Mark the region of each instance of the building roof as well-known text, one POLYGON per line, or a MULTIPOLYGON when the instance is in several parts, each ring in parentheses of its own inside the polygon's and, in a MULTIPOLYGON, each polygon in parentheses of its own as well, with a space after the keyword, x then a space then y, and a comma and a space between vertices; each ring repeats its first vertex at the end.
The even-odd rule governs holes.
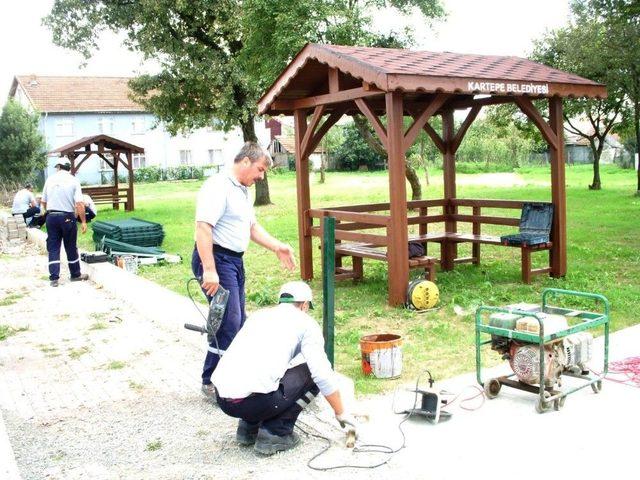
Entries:
POLYGON ((143 107, 129 98, 130 92, 128 85, 129 77, 81 77, 59 76, 20 75, 15 77, 10 92, 10 97, 15 96, 18 86, 22 87, 32 105, 37 111, 46 113, 103 112, 141 112, 145 111, 143 107))
MULTIPOLYGON (((291 136, 281 135, 277 135, 272 142, 272 144, 277 141, 287 153, 295 155, 296 151, 295 144, 295 138, 291 136)), ((323 146, 318 144, 312 153, 319 154, 325 153, 323 146)))
POLYGON ((602 84, 522 58, 511 56, 495 56, 441 52, 415 51, 399 49, 358 47, 331 45, 307 44, 297 55, 258 102, 259 112, 273 114, 290 113, 290 103, 295 100, 329 93, 328 82, 328 69, 333 68, 338 70, 342 89, 361 87, 364 81, 371 88, 384 92, 397 91, 430 93, 439 92, 472 95, 483 94, 540 97, 606 97, 606 88, 602 84))

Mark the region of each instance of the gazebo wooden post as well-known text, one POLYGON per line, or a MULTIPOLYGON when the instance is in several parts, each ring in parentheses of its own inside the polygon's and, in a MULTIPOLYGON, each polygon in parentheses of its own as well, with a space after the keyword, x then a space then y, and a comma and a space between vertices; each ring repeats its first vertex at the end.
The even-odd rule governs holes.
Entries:
POLYGON ((405 169, 405 158, 403 144, 404 139, 403 118, 403 98, 400 92, 387 92, 385 97, 387 120, 387 127, 389 179, 390 217, 387 229, 388 245, 387 249, 388 271, 388 302, 392 307, 405 303, 409 276, 408 257, 408 232, 405 169))
POLYGON ((127 168, 129 177, 128 178, 129 181, 128 184, 127 200, 125 208, 126 211, 134 211, 134 191, 133 186, 134 176, 133 167, 132 154, 131 150, 127 150, 126 155, 128 166, 127 168))
MULTIPOLYGON (((112 154, 114 165, 114 199, 118 196, 119 182, 118 174, 119 152, 112 152, 112 154)), ((113 207, 115 210, 119 210, 119 202, 114 200, 113 207)))
MULTIPOLYGON (((457 208, 452 205, 451 200, 456 199, 456 184, 455 161, 454 136, 455 138, 453 109, 450 109, 443 112, 442 116, 443 134, 443 140, 445 148, 443 156, 444 198, 446 202, 444 209, 444 213, 447 219, 445 222, 445 231, 449 233, 457 233, 457 222, 449 217, 457 212, 457 208)), ((457 255, 457 244, 453 242, 445 241, 442 243, 441 264, 441 269, 445 271, 452 270, 454 266, 454 260, 457 255)))
POLYGON ((295 144, 296 178, 297 190, 298 224, 298 231, 300 255, 300 263, 301 279, 310 281, 313 277, 312 248, 312 240, 310 230, 310 219, 307 214, 310 206, 309 170, 308 157, 305 157, 302 146, 302 142, 307 129, 307 109, 295 109, 294 114, 295 144))
POLYGON ((561 97, 555 96, 549 99, 550 125, 557 138, 556 145, 550 144, 551 176, 551 186, 552 202, 554 206, 554 213, 552 229, 552 247, 550 251, 551 261, 551 277, 561 277, 566 275, 567 269, 566 240, 566 198, 563 123, 563 106, 561 97))

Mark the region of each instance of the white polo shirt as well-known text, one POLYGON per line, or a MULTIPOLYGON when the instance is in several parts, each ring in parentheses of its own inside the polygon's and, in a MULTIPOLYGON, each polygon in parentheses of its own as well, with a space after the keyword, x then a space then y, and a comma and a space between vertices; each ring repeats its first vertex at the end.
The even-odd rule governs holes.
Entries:
POLYGON ((79 180, 67 171, 60 170, 49 177, 45 183, 42 194, 42 201, 46 203, 46 210, 50 211, 52 210, 75 213, 75 203, 81 203, 83 200, 81 186, 79 180))
POLYGON ((300 353, 304 357, 314 381, 324 396, 329 395, 337 390, 337 379, 324 350, 324 341, 320 327, 312 317, 290 304, 281 304, 277 306, 258 310, 248 318, 220 360, 211 378, 221 398, 235 399, 244 398, 253 393, 269 393, 276 390, 282 377, 289 368, 291 360, 300 353))
POLYGON ((196 222, 205 222, 212 226, 213 243, 236 252, 244 252, 249 245, 251 228, 256 222, 255 214, 247 187, 243 186, 232 174, 215 175, 206 180, 198 193, 195 218, 196 222))
POLYGON ((35 198, 32 192, 25 188, 18 191, 15 196, 13 201, 12 210, 12 214, 22 214, 26 212, 30 208, 32 203, 35 204, 35 198))

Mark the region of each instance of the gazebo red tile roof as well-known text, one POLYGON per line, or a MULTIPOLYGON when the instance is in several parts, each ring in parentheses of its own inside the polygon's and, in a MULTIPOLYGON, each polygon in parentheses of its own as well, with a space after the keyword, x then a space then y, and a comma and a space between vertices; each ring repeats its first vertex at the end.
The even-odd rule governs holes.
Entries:
POLYGON ((511 56, 493 56, 444 52, 413 51, 397 49, 308 44, 298 54, 259 101, 259 113, 279 114, 292 112, 288 101, 328 92, 328 87, 314 79, 326 79, 328 68, 336 68, 343 74, 342 83, 356 87, 363 81, 381 92, 396 91, 423 93, 441 92, 472 95, 483 94, 541 97, 584 97, 599 98, 606 97, 606 88, 599 83, 522 58, 511 56))

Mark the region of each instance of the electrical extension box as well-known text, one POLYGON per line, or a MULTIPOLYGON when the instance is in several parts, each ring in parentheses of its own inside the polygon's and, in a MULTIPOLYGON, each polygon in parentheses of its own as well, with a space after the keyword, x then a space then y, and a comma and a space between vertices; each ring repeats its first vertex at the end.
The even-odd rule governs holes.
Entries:
POLYGON ((419 415, 424 417, 432 423, 436 424, 443 420, 448 420, 453 415, 449 412, 442 410, 442 404, 446 404, 446 400, 442 400, 440 393, 432 389, 423 390, 420 389, 416 390, 411 390, 411 392, 421 395, 421 399, 419 408, 414 402, 414 407, 403 412, 412 415, 419 415))

